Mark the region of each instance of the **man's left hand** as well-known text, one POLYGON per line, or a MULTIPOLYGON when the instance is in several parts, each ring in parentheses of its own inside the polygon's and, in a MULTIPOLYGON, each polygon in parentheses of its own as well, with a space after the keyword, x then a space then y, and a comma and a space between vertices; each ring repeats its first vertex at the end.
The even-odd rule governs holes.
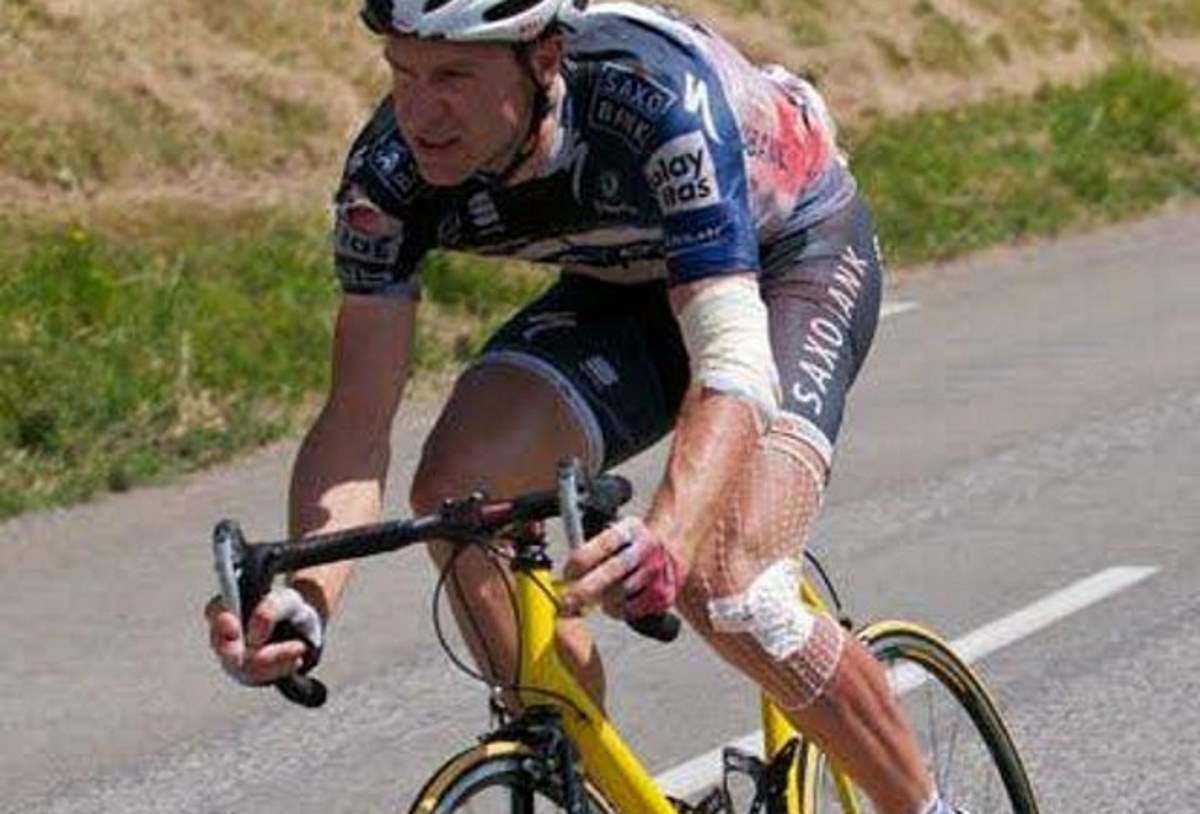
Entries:
POLYGON ((608 614, 617 618, 634 619, 662 614, 673 606, 686 573, 682 561, 650 527, 637 517, 625 517, 571 553, 563 573, 573 584, 562 596, 562 612, 566 615, 578 615, 589 605, 601 603, 608 614))

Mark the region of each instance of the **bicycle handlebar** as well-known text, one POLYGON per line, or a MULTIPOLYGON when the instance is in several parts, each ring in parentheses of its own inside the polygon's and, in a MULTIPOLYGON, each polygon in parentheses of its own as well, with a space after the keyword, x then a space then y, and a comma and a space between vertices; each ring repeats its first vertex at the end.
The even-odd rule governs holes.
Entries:
MULTIPOLYGON (((270 589, 275 576, 287 571, 390 552, 412 545, 433 540, 470 542, 494 536, 509 526, 540 521, 561 515, 563 507, 559 490, 547 490, 489 503, 481 493, 462 500, 446 501, 436 513, 292 540, 258 543, 248 543, 236 521, 222 519, 213 530, 213 546, 215 567, 224 602, 240 618, 244 629, 254 608, 270 589)), ((585 529, 590 535, 616 517, 617 510, 633 496, 629 481, 617 475, 600 475, 582 484, 575 492, 585 529)), ((276 689, 291 701, 309 707, 320 707, 328 697, 326 686, 306 673, 315 665, 315 649, 286 622, 276 626, 270 641, 305 640, 310 646, 301 672, 275 682, 276 689)), ((679 619, 671 613, 628 622, 640 634, 670 642, 679 632, 679 619)))

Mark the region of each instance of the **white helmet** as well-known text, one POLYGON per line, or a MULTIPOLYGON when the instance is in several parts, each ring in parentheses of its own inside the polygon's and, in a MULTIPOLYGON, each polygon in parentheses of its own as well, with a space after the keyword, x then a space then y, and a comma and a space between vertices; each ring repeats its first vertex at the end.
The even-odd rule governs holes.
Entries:
POLYGON ((410 34, 423 39, 441 39, 458 41, 527 42, 534 40, 565 12, 571 9, 582 10, 588 0, 364 0, 360 14, 367 26, 376 33, 410 34))

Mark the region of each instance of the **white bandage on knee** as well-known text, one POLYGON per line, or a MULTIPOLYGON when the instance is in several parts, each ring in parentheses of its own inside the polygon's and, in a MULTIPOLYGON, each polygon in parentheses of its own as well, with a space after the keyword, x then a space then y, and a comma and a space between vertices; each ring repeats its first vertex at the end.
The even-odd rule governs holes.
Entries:
POLYGON ((807 706, 820 697, 836 671, 844 645, 845 634, 837 623, 826 615, 813 613, 800 599, 801 563, 791 558, 779 561, 766 570, 743 592, 733 596, 710 599, 707 610, 710 622, 716 632, 749 634, 773 661, 787 673, 785 682, 773 681, 775 700, 785 709, 799 709, 807 706))
POLYGON ((681 310, 678 317, 684 343, 690 358, 693 382, 716 391, 750 399, 755 405, 764 426, 768 426, 778 411, 781 397, 779 379, 770 344, 767 309, 759 294, 757 283, 749 277, 740 276, 721 279, 701 289, 681 310))

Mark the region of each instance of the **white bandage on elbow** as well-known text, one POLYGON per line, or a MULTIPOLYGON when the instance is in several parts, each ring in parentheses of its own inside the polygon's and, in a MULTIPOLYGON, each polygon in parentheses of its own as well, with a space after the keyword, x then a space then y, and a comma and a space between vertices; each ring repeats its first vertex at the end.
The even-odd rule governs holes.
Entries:
POLYGON ((743 592, 738 595, 709 600, 708 615, 713 628, 721 633, 749 633, 770 659, 787 674, 782 682, 772 682, 777 686, 782 684, 785 689, 775 689, 775 699, 784 709, 800 709, 808 706, 822 695, 836 672, 844 648, 845 634, 841 627, 826 614, 813 613, 800 599, 801 565, 797 559, 782 559, 766 570, 743 592))
POLYGON ((690 359, 693 382, 716 391, 749 399, 756 407, 763 426, 768 426, 778 412, 781 397, 779 379, 770 344, 767 309, 753 280, 745 277, 728 277, 704 287, 680 310, 679 319, 682 337, 690 359))

